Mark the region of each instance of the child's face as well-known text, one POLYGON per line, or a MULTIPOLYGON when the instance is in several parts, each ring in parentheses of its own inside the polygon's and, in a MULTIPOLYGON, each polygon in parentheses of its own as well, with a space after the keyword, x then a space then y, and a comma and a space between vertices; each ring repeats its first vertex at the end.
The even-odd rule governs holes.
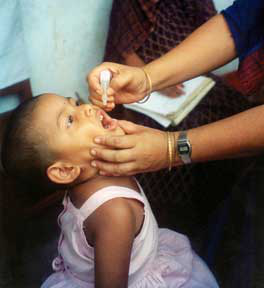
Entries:
POLYGON ((124 134, 123 130, 119 127, 116 127, 109 129, 104 125, 106 117, 107 116, 104 111, 97 107, 92 105, 86 104, 79 105, 75 99, 71 98, 67 98, 53 94, 47 94, 40 97, 39 103, 35 111, 33 116, 36 121, 38 129, 44 129, 49 146, 58 158, 57 160, 66 160, 76 164, 87 164, 87 161, 91 160, 90 149, 95 146, 93 139, 99 135, 111 134, 120 135, 124 134))

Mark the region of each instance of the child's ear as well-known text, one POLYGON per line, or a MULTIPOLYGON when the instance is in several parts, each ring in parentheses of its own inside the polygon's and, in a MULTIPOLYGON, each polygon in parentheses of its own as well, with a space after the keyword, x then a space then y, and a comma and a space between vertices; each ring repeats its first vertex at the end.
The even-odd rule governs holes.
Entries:
POLYGON ((58 184, 68 184, 74 182, 79 176, 81 172, 81 168, 79 166, 67 163, 59 162, 57 162, 47 168, 47 174, 50 180, 58 184))

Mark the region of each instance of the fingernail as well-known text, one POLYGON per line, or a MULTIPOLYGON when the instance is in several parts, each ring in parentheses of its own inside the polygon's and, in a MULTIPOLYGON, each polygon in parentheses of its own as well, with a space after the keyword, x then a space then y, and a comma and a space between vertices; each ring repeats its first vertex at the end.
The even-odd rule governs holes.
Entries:
POLYGON ((107 174, 103 171, 99 171, 99 174, 103 176, 107 174))
POLYGON ((94 157, 96 154, 96 150, 92 149, 91 152, 91 153, 94 157))
POLYGON ((101 143, 101 138, 97 137, 94 139, 95 144, 96 143, 101 143))
POLYGON ((97 166, 95 161, 92 161, 91 164, 92 167, 96 167, 97 166))

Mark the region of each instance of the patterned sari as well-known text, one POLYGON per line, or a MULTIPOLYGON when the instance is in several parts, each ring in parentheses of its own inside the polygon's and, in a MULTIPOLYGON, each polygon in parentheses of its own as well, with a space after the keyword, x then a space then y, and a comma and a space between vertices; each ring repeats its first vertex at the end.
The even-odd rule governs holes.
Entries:
MULTIPOLYGON (((160 225, 168 227, 187 234, 192 238, 197 249, 214 271, 221 287, 252 287, 251 277, 252 279, 254 247, 245 245, 243 251, 239 248, 245 237, 251 239, 252 235, 245 235, 246 223, 251 227, 252 217, 246 213, 249 203, 246 199, 251 189, 244 185, 246 174, 249 185, 255 187, 254 172, 257 166, 255 158, 245 158, 243 159, 231 159, 206 163, 197 163, 176 168, 171 171, 160 171, 138 175, 138 179, 146 192, 160 225), (238 202, 234 195, 240 195, 242 202, 238 202), (239 221, 234 222, 234 213, 239 221), (251 256, 241 257, 241 253, 251 256), (250 272, 244 274, 245 269, 250 272)), ((198 0, 114 0, 113 5, 105 54, 105 60, 122 63, 125 54, 134 52, 146 63, 159 57, 177 45, 194 30, 216 13, 214 6, 211 0, 202 1, 198 0)), ((210 75, 216 80, 216 85, 189 115, 176 127, 169 127, 169 131, 178 130, 184 130, 210 123, 227 117, 248 109, 254 106, 247 98, 227 85, 221 78, 210 75)), ((128 110, 118 116, 133 121, 143 125, 166 130, 153 120, 142 114, 138 114, 133 118, 128 110)))

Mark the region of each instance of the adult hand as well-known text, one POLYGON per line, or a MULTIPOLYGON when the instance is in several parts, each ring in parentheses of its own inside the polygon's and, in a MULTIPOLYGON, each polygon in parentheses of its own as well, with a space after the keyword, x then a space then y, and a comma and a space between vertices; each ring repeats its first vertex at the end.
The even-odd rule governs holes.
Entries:
POLYGON ((94 148, 90 152, 97 160, 92 161, 91 165, 98 168, 101 175, 133 175, 139 173, 159 170, 167 167, 167 141, 166 132, 142 126, 126 121, 118 121, 120 127, 125 131, 126 135, 120 136, 101 136, 95 138, 95 143, 110 147, 94 148))
POLYGON ((115 106, 115 104, 126 104, 136 102, 144 98, 149 88, 145 73, 141 68, 137 67, 133 67, 109 62, 105 62, 98 66, 93 69, 87 77, 90 93, 90 99, 93 104, 98 106, 107 111, 111 111, 115 106), (104 70, 109 70, 112 74, 112 76, 109 88, 107 92, 108 96, 108 102, 105 107, 102 102, 102 97, 103 91, 100 84, 100 72, 104 70))

